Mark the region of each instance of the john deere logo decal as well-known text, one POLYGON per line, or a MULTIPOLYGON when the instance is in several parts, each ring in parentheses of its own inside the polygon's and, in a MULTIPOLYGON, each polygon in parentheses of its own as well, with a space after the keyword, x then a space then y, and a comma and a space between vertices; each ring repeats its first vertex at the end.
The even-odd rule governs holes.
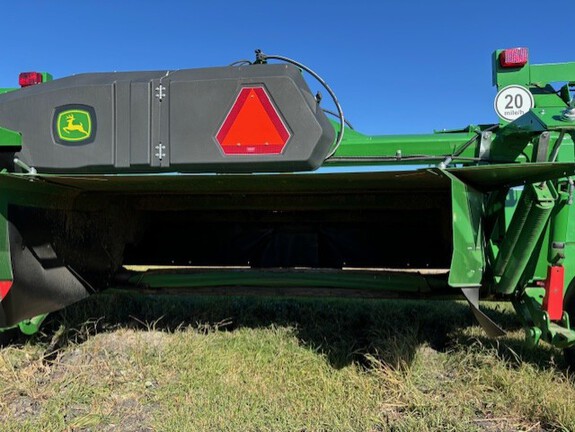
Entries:
POLYGON ((69 105, 57 108, 54 117, 54 135, 55 141, 62 144, 71 143, 83 144, 93 141, 95 129, 95 117, 93 108, 88 106, 80 105, 72 106, 69 105))

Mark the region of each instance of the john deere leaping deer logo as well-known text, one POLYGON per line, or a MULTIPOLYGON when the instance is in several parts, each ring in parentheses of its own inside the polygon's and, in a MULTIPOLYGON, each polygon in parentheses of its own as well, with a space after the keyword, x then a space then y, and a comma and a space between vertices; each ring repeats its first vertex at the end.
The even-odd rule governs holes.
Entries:
POLYGON ((67 126, 63 127, 63 131, 67 133, 67 134, 71 134, 72 132, 77 131, 84 135, 84 137, 89 135, 89 131, 88 133, 84 128, 84 126, 81 122, 77 124, 74 123, 76 117, 72 114, 66 116, 67 126))
POLYGON ((89 111, 77 109, 69 109, 58 113, 56 123, 57 141, 72 142, 81 142, 91 138, 92 130, 92 119, 89 111))

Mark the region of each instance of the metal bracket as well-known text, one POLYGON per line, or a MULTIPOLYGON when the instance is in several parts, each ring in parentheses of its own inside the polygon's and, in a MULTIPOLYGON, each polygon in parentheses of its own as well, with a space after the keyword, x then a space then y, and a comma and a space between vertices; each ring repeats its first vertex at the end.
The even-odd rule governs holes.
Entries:
POLYGON ((33 167, 28 166, 28 165, 19 159, 18 158, 14 158, 13 160, 14 164, 21 168, 22 169, 27 173, 25 174, 35 175, 37 174, 37 170, 33 167))
POLYGON ((570 347, 575 345, 575 330, 571 328, 568 312, 564 312, 560 321, 554 322, 549 318, 549 314, 541 308, 544 295, 544 288, 527 288, 521 294, 521 296, 513 300, 512 303, 525 330, 526 340, 529 346, 535 346, 541 339, 557 347, 562 348, 570 347))
POLYGON ((159 99, 160 103, 167 95, 166 94, 166 87, 161 84, 159 84, 159 86, 155 88, 156 94, 155 92, 155 97, 159 99))
POLYGON ((491 146, 493 140, 493 136, 492 132, 488 131, 481 133, 481 137, 479 149, 479 155, 478 155, 481 160, 488 160, 490 156, 490 152, 491 146))
POLYGON ((550 136, 550 132, 543 132, 539 137, 537 149, 536 162, 546 162, 548 153, 550 136))
POLYGON ((157 151, 157 153, 155 153, 155 156, 160 160, 162 160, 166 155, 167 154, 163 151, 166 149, 166 146, 161 143, 158 144, 158 145, 154 147, 157 151))

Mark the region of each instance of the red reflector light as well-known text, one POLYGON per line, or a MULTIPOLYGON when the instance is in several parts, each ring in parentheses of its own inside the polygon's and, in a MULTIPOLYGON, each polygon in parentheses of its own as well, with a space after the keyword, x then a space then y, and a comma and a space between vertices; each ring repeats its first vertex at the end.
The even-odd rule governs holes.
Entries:
POLYGON ((518 47, 520 48, 516 48, 506 49, 501 52, 499 56, 500 63, 501 67, 506 68, 516 68, 524 66, 528 61, 528 48, 518 47))
POLYGON ((563 301, 564 279, 564 267, 560 266, 549 266, 548 271, 547 278, 545 282, 545 295, 543 301, 543 309, 547 311, 551 320, 561 320, 563 313, 563 301))
POLYGON ((10 290, 12 286, 12 281, 0 281, 0 300, 3 300, 6 296, 10 290))
POLYGON ((281 154, 291 135, 284 124, 266 91, 263 87, 244 87, 240 92, 216 136, 218 142, 226 155, 250 155, 281 154))
POLYGON ((43 81, 43 77, 42 73, 38 72, 23 72, 19 74, 19 85, 22 87, 26 87, 42 83, 43 81))

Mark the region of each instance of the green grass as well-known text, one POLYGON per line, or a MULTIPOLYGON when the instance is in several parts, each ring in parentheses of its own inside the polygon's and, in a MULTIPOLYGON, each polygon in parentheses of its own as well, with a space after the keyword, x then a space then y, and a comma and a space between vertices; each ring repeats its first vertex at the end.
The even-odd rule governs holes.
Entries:
POLYGON ((484 336, 463 302, 309 299, 158 297, 141 297, 124 294, 106 294, 91 298, 50 317, 40 335, 0 350, 0 430, 5 431, 376 431, 534 431, 575 430, 575 389, 560 352, 546 345, 531 350, 522 345, 523 334, 506 305, 489 305, 489 315, 511 332, 497 342, 484 336))

